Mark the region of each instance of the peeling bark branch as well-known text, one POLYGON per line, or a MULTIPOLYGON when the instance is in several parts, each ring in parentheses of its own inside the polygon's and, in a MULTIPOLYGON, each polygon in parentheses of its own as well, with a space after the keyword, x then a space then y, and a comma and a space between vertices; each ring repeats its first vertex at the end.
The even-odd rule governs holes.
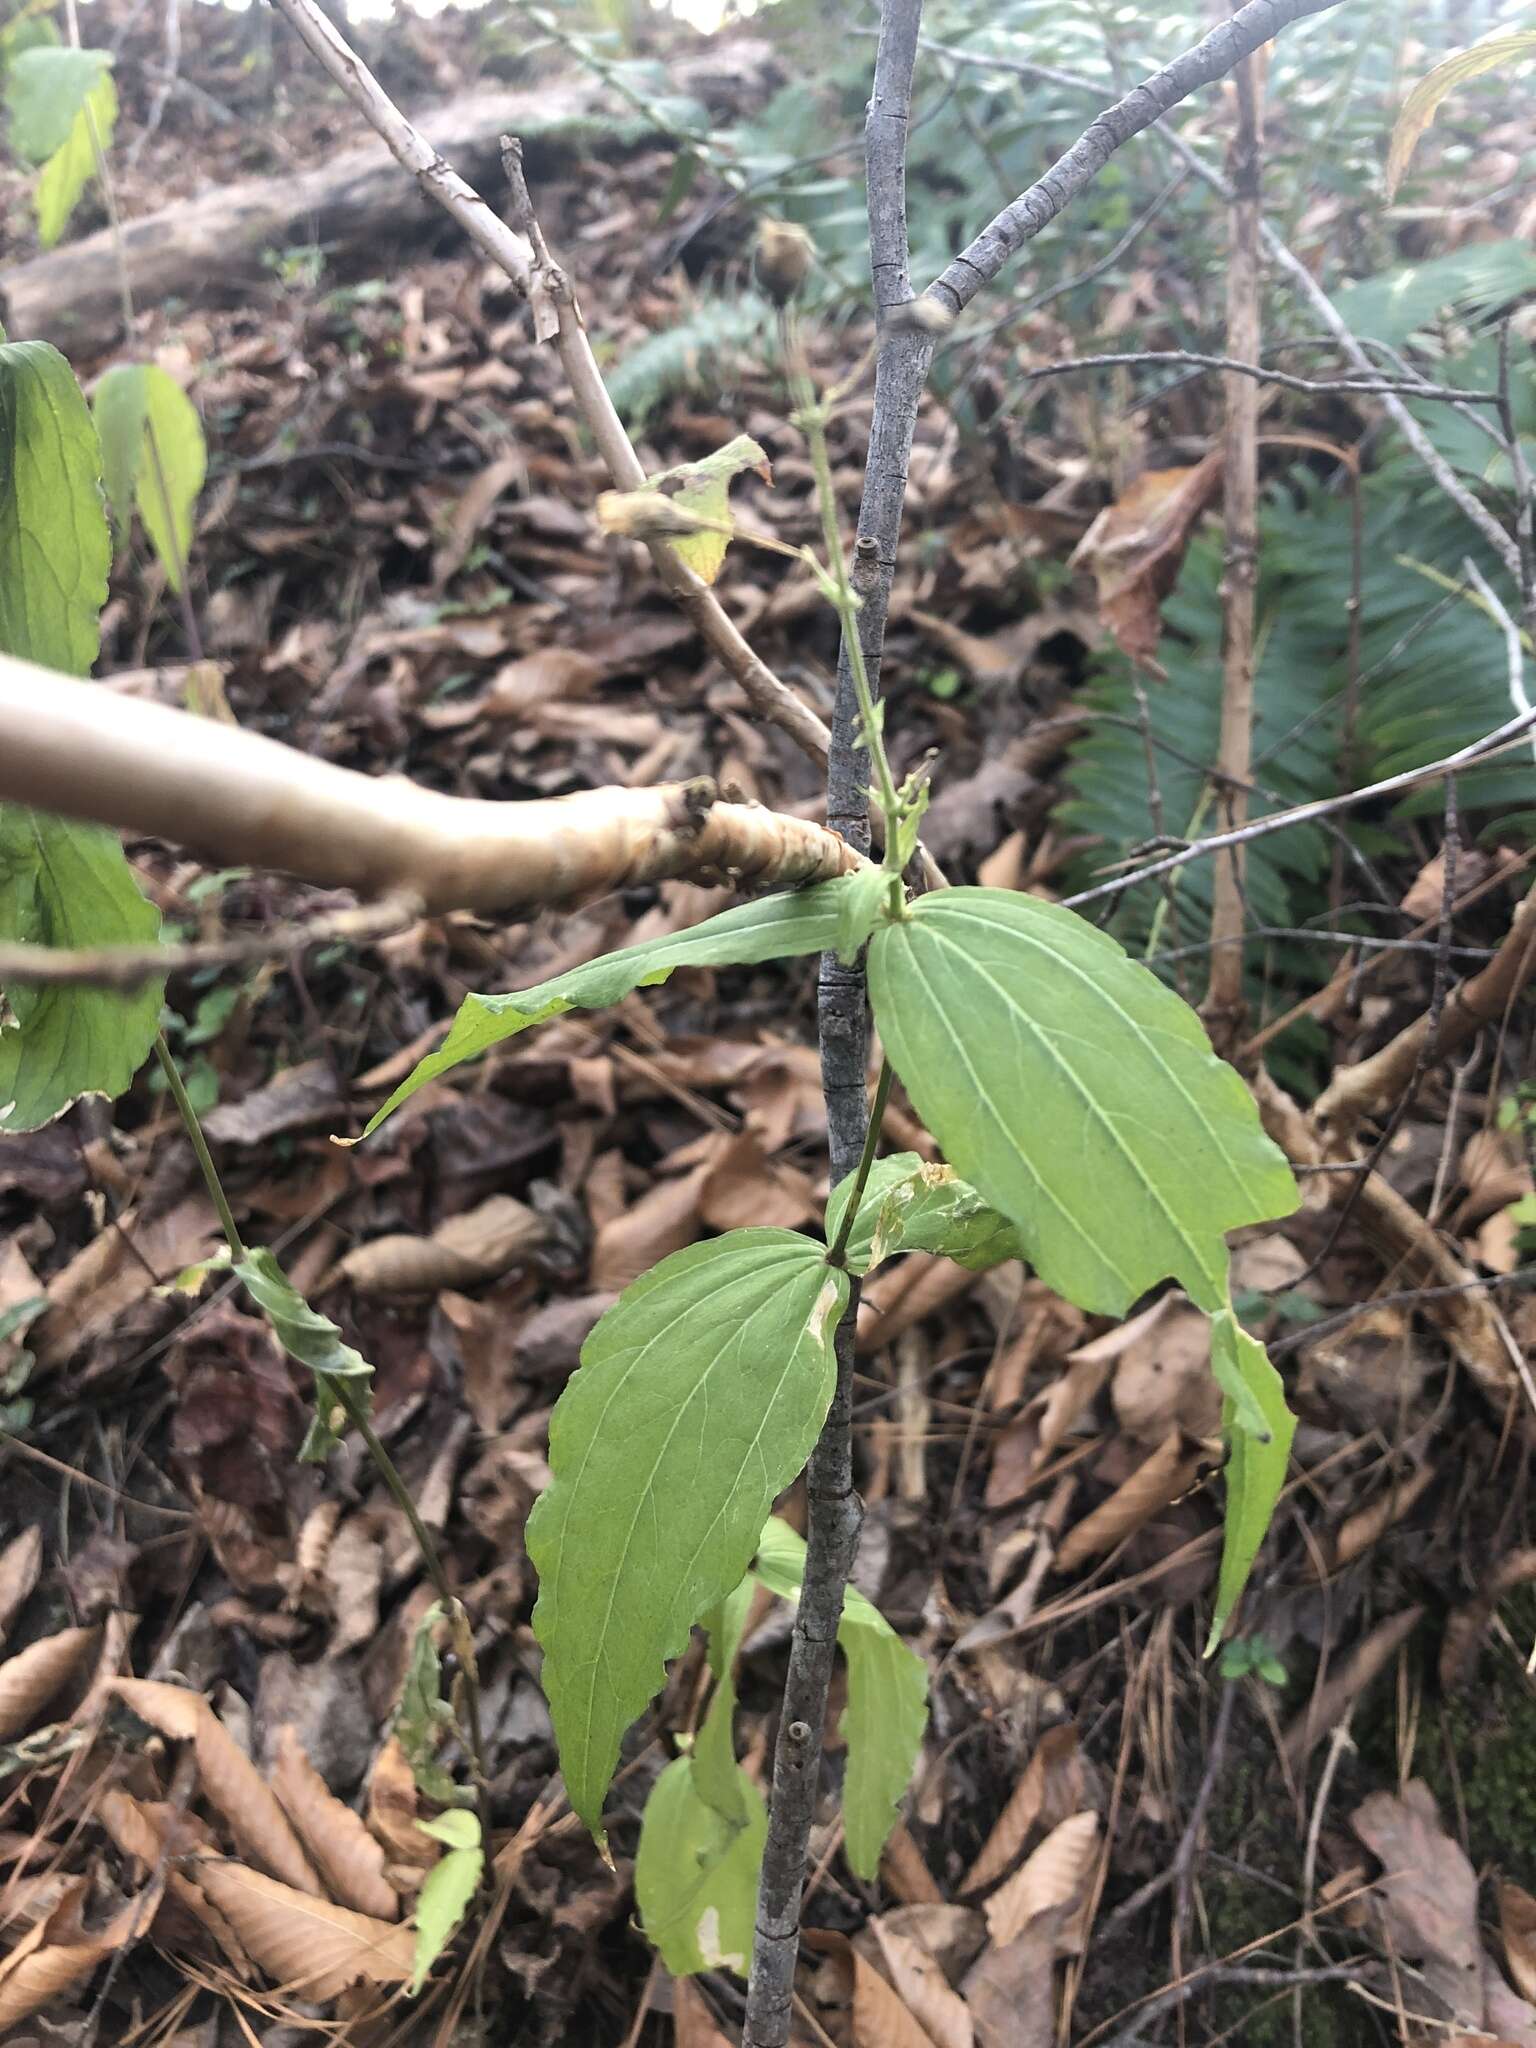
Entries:
POLYGON ((183 845, 227 863, 272 868, 367 897, 412 895, 430 912, 454 908, 507 911, 570 904, 623 886, 666 878, 795 884, 831 877, 856 865, 858 858, 839 837, 814 824, 749 805, 719 802, 708 779, 647 789, 599 789, 554 799, 506 803, 448 796, 397 777, 374 778, 306 756, 264 737, 75 681, 22 661, 0 657, 0 802, 18 803, 183 845))
MULTIPOLYGON (((427 195, 445 210, 480 250, 501 268, 531 306, 537 339, 555 343, 577 404, 617 489, 633 490, 645 482, 643 468, 604 386, 569 279, 551 260, 523 188, 513 193, 520 224, 510 227, 410 123, 312 0, 274 0, 312 54, 362 113, 427 195)), ((740 684, 759 717, 782 728, 814 761, 826 761, 829 739, 826 726, 753 651, 712 592, 677 557, 669 542, 646 542, 663 583, 724 667, 740 684)))

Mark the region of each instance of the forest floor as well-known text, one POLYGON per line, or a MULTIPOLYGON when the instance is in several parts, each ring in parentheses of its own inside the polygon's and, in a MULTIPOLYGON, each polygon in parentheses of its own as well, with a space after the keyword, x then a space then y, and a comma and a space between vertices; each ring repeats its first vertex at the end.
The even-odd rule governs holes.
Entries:
MULTIPOLYGON (((474 1619, 497 1845, 518 1844, 478 1934, 417 2004, 313 2001, 246 1962, 226 1919, 167 1885, 151 1925, 122 1920, 149 1860, 120 1796, 227 1840, 220 1799, 105 1686, 119 1673, 193 1687, 261 1768, 301 1775, 282 1730, 400 1858, 411 1853, 388 1726, 431 1592, 399 1513, 352 1441, 322 1469, 295 1461, 306 1420, 300 1379, 217 1277, 177 1287, 219 1237, 190 1149, 152 1076, 0 1150, 0 1934, 12 1959, 95 1948, 11 2039, 41 2043, 531 2042, 716 2045, 740 2027, 741 1985, 725 1971, 677 1985, 656 1965, 634 1918, 633 1859, 643 1796, 697 1714, 704 1664, 696 1646, 628 1742, 610 1809, 611 1867, 562 1807, 533 1634, 524 1520, 544 1481, 549 1411, 599 1313, 658 1257, 737 1223, 817 1224, 826 1175, 811 975, 792 966, 688 973, 599 1015, 573 1014, 424 1090, 366 1145, 343 1149, 472 991, 512 989, 719 907, 716 893, 668 883, 511 926, 468 914, 433 917, 375 943, 172 980, 169 1023, 240 1221, 374 1365, 377 1417, 474 1619)), ((1290 1483, 1229 1650, 1203 1659, 1220 1524, 1219 1419, 1201 1316, 1169 1296, 1117 1331, 1066 1306, 1016 1265, 979 1276, 915 1255, 869 1289, 854 1413, 866 1521, 857 1581, 930 1665, 932 1721, 912 1796, 874 1886, 840 1859, 835 1741, 814 1849, 798 2040, 911 2047, 1536 2040, 1536 1602, 1529 1421, 1515 1371, 1502 1409, 1361 1228, 1314 1203, 1237 1241, 1235 1283, 1301 1414, 1290 1483), (1027 1858, 1064 1818, 1093 1812, 1095 1854, 1082 1904, 1028 1941, 1027 1858)), ((133 341, 193 392, 211 445, 191 582, 200 649, 141 541, 119 556, 98 672, 120 690, 203 704, 329 760, 458 792, 511 798, 710 774, 770 806, 818 815, 818 775, 710 661, 635 549, 602 536, 591 513, 604 480, 519 302, 446 225, 359 249, 299 238, 225 301, 141 306, 133 341)), ((926 842, 951 876, 1056 895, 1090 846, 1056 806, 1102 630, 1090 575, 1067 562, 1133 459, 1057 414, 1051 431, 971 429, 937 396, 923 410, 885 670, 896 767, 939 762, 926 842)), ((178 88, 140 149, 163 47, 155 14, 104 0, 80 10, 86 42, 119 47, 118 199, 127 218, 233 179, 322 167, 364 131, 267 10, 187 9, 178 88)), ((666 209, 676 149, 615 122, 530 144, 535 202, 607 365, 690 313, 699 276, 746 276, 749 210, 728 207, 670 258, 710 183, 666 209)), ((1533 1195, 1525 1132, 1505 1114, 1532 1026, 1527 1005, 1421 1081, 1381 1165, 1471 1277, 1510 1274, 1526 1254, 1512 1206, 1533 1195)), ((737 510, 791 545, 817 539, 810 469, 777 372, 748 353, 724 375, 702 360, 652 406, 638 440, 649 471, 701 456, 745 430, 770 453, 774 488, 749 481, 737 510)), ((343 899, 141 844, 130 850, 169 927, 198 938, 326 913, 343 899)), ((758 651, 826 716, 836 627, 806 578, 737 549, 719 589, 758 651)), ((466 18, 359 31, 386 84, 411 106, 527 73, 466 18)), ((1318 1075, 1379 1046, 1430 1002, 1434 945, 1344 985, 1307 1052, 1318 1075)), ((757 1613, 742 1658, 739 1754, 764 1773, 785 1661, 787 1613, 757 1613)), ((784 73, 771 40, 737 33, 726 60, 675 32, 722 127, 784 73)), ((1396 902, 1434 928, 1446 860, 1433 810, 1380 854, 1396 902)), ((851 529, 871 405, 865 376, 834 422, 835 477, 851 529)), ((1159 414, 1158 439, 1192 464, 1220 420, 1214 381, 1159 414)), ((811 321, 812 368, 829 384, 858 364, 869 328, 811 321)), ((1507 882, 1458 919, 1456 941, 1487 956, 1509 927, 1507 882)), ((1524 867, 1519 835, 1463 848, 1462 884, 1524 867)), ((1536 1301, 1515 1287, 1497 1296, 1515 1355, 1536 1349, 1536 1301)), ((11 248, 26 243, 28 178, 2 171, 11 248)), ((1143 314, 1163 287, 1152 259, 1124 287, 1143 314)), ((932 1153, 897 1094, 889 1137, 932 1153)), ((1003 338, 976 365, 983 390, 1010 372, 1003 338)), ((839 173, 858 197, 857 129, 839 173)), ((85 382, 122 350, 74 358, 85 382)), ((69 239, 102 224, 92 197, 69 239)))

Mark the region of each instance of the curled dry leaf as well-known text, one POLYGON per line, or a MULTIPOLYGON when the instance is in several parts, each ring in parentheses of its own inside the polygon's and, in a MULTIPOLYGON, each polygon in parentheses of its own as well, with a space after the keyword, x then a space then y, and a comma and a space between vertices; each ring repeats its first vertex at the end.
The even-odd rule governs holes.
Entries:
POLYGON ((937 1957, 911 1933, 899 1931, 883 1916, 875 1916, 869 1923, 892 1986, 936 2048, 973 2048, 974 2028, 962 1998, 952 1988, 937 1957))
POLYGON ((1416 1605, 1382 1622, 1361 1642, 1311 1699, 1287 1730, 1284 1739, 1285 1753, 1292 1770, 1299 1773, 1317 1743, 1346 1716, 1369 1685, 1383 1672, 1422 1618, 1424 1607, 1416 1605))
POLYGON ((1418 1964, 1428 1985, 1452 2018, 1464 2026, 1483 2024, 1482 1956, 1477 1917, 1477 1878, 1462 1849, 1442 1828, 1433 1794, 1422 1781, 1413 1780, 1399 1797, 1383 1791, 1370 1795, 1350 1817, 1354 1831, 1384 1866, 1373 1896, 1386 1935, 1395 1952, 1418 1964))
POLYGON ((244 1865, 207 1856, 195 1868, 202 1890, 225 1916, 245 1948, 272 1980, 296 1997, 323 2002, 335 1998, 350 1985, 363 1982, 385 1985, 408 1981, 414 1968, 415 1935, 411 1928, 360 1913, 290 1887, 244 1865))
POLYGON ((1183 1295, 1169 1294, 1116 1336, 1135 1332, 1117 1349, 1111 1397, 1117 1422, 1124 1433, 1148 1443, 1163 1443, 1169 1430, 1178 1428, 1195 1441, 1213 1437, 1219 1429, 1221 1398, 1210 1368, 1210 1323, 1183 1295))
POLYGON ((385 1851, 356 1812, 335 1796, 310 1762, 291 1723, 279 1729, 270 1785, 337 1902, 386 1921, 398 1917, 398 1896, 384 1877, 385 1851))
POLYGON ((671 1985, 674 2028, 674 2048, 732 2048, 727 2035, 720 2030, 703 1995, 688 1978, 675 1978, 671 1985))
POLYGON ((1055 1558, 1057 1572, 1069 1574, 1090 1558, 1105 1554, 1187 1491, 1199 1472, 1200 1458, 1184 1454, 1181 1433, 1175 1428, 1107 1499, 1067 1533, 1055 1558))
POLYGON ((699 1205, 713 1165, 703 1165, 681 1176, 659 1180, 643 1198, 598 1230, 593 1241, 590 1271, 591 1286, 599 1291, 620 1291, 666 1256, 695 1242, 700 1233, 699 1205))
POLYGON ((366 1824, 388 1852, 392 1869, 414 1871, 417 1879, 435 1864, 442 1853, 440 1845, 417 1828, 418 1794, 413 1772, 399 1741, 392 1735, 382 1746, 375 1759, 369 1783, 366 1824))
POLYGON ((1162 631, 1161 602, 1174 585, 1195 525, 1220 488, 1223 457, 1218 449, 1193 466, 1147 470, 1096 518, 1069 560, 1073 568, 1090 568, 1097 587, 1099 613, 1126 655, 1155 670, 1154 656, 1162 631))
POLYGON ((344 1278, 360 1293, 430 1293, 442 1288, 462 1288, 492 1282, 546 1241, 549 1232, 543 1218, 512 1196, 496 1194, 469 1212, 450 1218, 428 1237, 391 1234, 355 1248, 339 1261, 329 1278, 344 1278))
POLYGON ((1339 1570, 1369 1549, 1392 1527, 1405 1518, 1433 1482, 1438 1468, 1427 1462, 1419 1470, 1396 1477, 1378 1497, 1346 1519, 1333 1539, 1331 1564, 1334 1570, 1339 1570))
POLYGON ((21 1608, 36 1586, 41 1566, 42 1540, 40 1527, 33 1523, 0 1551, 0 1643, 4 1639, 21 1608))
POLYGON ((853 2048, 941 2048, 902 1998, 873 1965, 854 1948, 853 2048))
POLYGON ((1021 1852, 1028 1837, 1049 1806, 1057 1808, 1080 1800, 1084 1782, 1078 1758, 1078 1729, 1067 1722, 1044 1731, 1008 1801, 960 1888, 965 1894, 988 1886, 1007 1871, 1021 1852))
MULTIPOLYGON (((95 1811, 122 1855, 135 1859, 150 1876, 163 1870, 167 1896, 210 1935, 236 1974, 245 1982, 253 1976, 250 1961, 227 1921, 186 1871, 184 1860, 189 1851, 212 1846, 211 1832, 199 1818, 167 1804, 139 1800, 119 1786, 107 1787, 95 1811)), ((157 1922, 155 1932, 158 1940, 165 1932, 157 1922)))
POLYGON ((0 1740, 10 1739, 37 1724, 46 1708, 72 1681, 83 1674, 90 1661, 99 1634, 95 1628, 70 1628, 55 1633, 0 1663, 0 1740))
POLYGON ((192 1742, 203 1793, 225 1820, 241 1853, 301 1891, 320 1895, 321 1882, 272 1791, 200 1695, 160 1681, 119 1679, 109 1689, 141 1719, 170 1740, 192 1742))
POLYGON ((1483 1592, 1472 1602, 1454 1611, 1447 1622, 1440 1658, 1440 1681, 1447 1689, 1463 1681, 1499 1603, 1509 1591, 1536 1578, 1536 1548, 1524 1548, 1508 1554, 1495 1568, 1483 1592))
POLYGON ((1509 1974, 1519 1992, 1527 1999, 1536 2000, 1536 1898, 1520 1886, 1504 1880, 1498 1887, 1498 1902, 1501 1931, 1509 1974))
POLYGON ((161 1890, 158 1882, 125 1904, 103 1929, 86 1931, 82 1918, 91 1887, 84 1881, 70 1887, 50 1914, 31 1929, 0 1962, 0 2032, 48 2006, 83 1980, 110 1954, 145 1931, 155 1916, 161 1890))
POLYGON ((699 1213, 710 1227, 719 1231, 759 1225, 795 1228, 816 1213, 811 1178, 803 1169, 769 1159, 751 1133, 744 1132, 728 1140, 708 1172, 699 1201, 699 1213))
POLYGON ((1037 1917, 1070 1907, 1084 1889, 1097 1851, 1100 1820, 1095 1812, 1083 1812, 1062 1821, 1033 1852, 1012 1878, 987 1901, 985 1912, 991 1940, 999 1950, 1011 1944, 1037 1917))

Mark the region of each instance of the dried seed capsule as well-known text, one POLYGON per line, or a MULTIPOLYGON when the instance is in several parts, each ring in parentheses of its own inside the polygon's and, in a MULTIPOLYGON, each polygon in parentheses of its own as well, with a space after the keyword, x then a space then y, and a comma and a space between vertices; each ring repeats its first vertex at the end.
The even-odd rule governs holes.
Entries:
POLYGON ((759 224, 755 256, 756 276, 763 290, 776 306, 783 308, 797 294, 805 281, 815 256, 814 243, 805 229, 795 224, 764 218, 759 224))

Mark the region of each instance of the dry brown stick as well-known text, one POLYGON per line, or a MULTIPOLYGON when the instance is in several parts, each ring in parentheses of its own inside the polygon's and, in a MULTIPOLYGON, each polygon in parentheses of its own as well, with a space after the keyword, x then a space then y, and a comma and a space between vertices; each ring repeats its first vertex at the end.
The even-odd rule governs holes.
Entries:
POLYGON ((1500 1020, 1536 968, 1536 892, 1534 888, 1518 904, 1508 933, 1492 959, 1481 971, 1457 984, 1446 999, 1436 1027, 1431 1012, 1425 1012, 1368 1059, 1338 1071, 1314 1107, 1318 1128, 1326 1134, 1330 1147, 1349 1144, 1360 1121, 1393 1105, 1406 1089, 1434 1031, 1435 1056, 1448 1057, 1467 1044, 1479 1030, 1500 1020))
POLYGON ((418 895, 407 892, 319 919, 213 941, 74 949, 22 944, 0 944, 0 989, 21 986, 84 986, 128 990, 175 972, 253 964, 265 960, 290 958, 302 949, 321 943, 356 943, 403 931, 422 914, 423 905, 418 895))
MULTIPOLYGON (((529 302, 538 341, 554 342, 578 407, 616 488, 633 491, 645 482, 645 472, 612 403, 592 352, 570 280, 551 260, 529 205, 515 145, 503 144, 517 170, 513 201, 518 224, 509 226, 433 148, 394 103, 313 0, 273 0, 305 44, 431 199, 441 206, 529 302)), ((830 739, 825 724, 755 654, 711 591, 678 558, 669 542, 659 539, 647 543, 661 579, 717 658, 741 686, 758 715, 783 729, 814 761, 825 764, 830 739)))
MULTIPOLYGON (((1233 374, 1225 378, 1224 487, 1224 558, 1221 584, 1223 677, 1220 728, 1216 765, 1217 796, 1231 828, 1246 823, 1252 759, 1255 625, 1258 543, 1258 425, 1260 389, 1255 381, 1233 374)), ((1238 121, 1232 149, 1226 350, 1233 359, 1256 362, 1261 350, 1261 270, 1259 252, 1261 213, 1261 145, 1264 56, 1258 51, 1244 58, 1234 73, 1238 121)), ((1244 849, 1235 844, 1216 862, 1213 884, 1210 973, 1202 1014, 1217 1051, 1226 1055, 1240 1037, 1244 1018, 1244 950, 1234 942, 1245 930, 1244 849)))
POLYGON ((639 789, 597 789, 552 799, 505 803, 445 795, 397 777, 371 777, 299 753, 261 735, 111 692, 8 657, 0 657, 0 799, 168 841, 232 864, 260 866, 373 899, 410 893, 430 912, 456 908, 511 911, 568 904, 623 886, 672 877, 793 884, 829 878, 857 866, 860 857, 826 828, 750 805, 720 802, 708 779, 639 789))

